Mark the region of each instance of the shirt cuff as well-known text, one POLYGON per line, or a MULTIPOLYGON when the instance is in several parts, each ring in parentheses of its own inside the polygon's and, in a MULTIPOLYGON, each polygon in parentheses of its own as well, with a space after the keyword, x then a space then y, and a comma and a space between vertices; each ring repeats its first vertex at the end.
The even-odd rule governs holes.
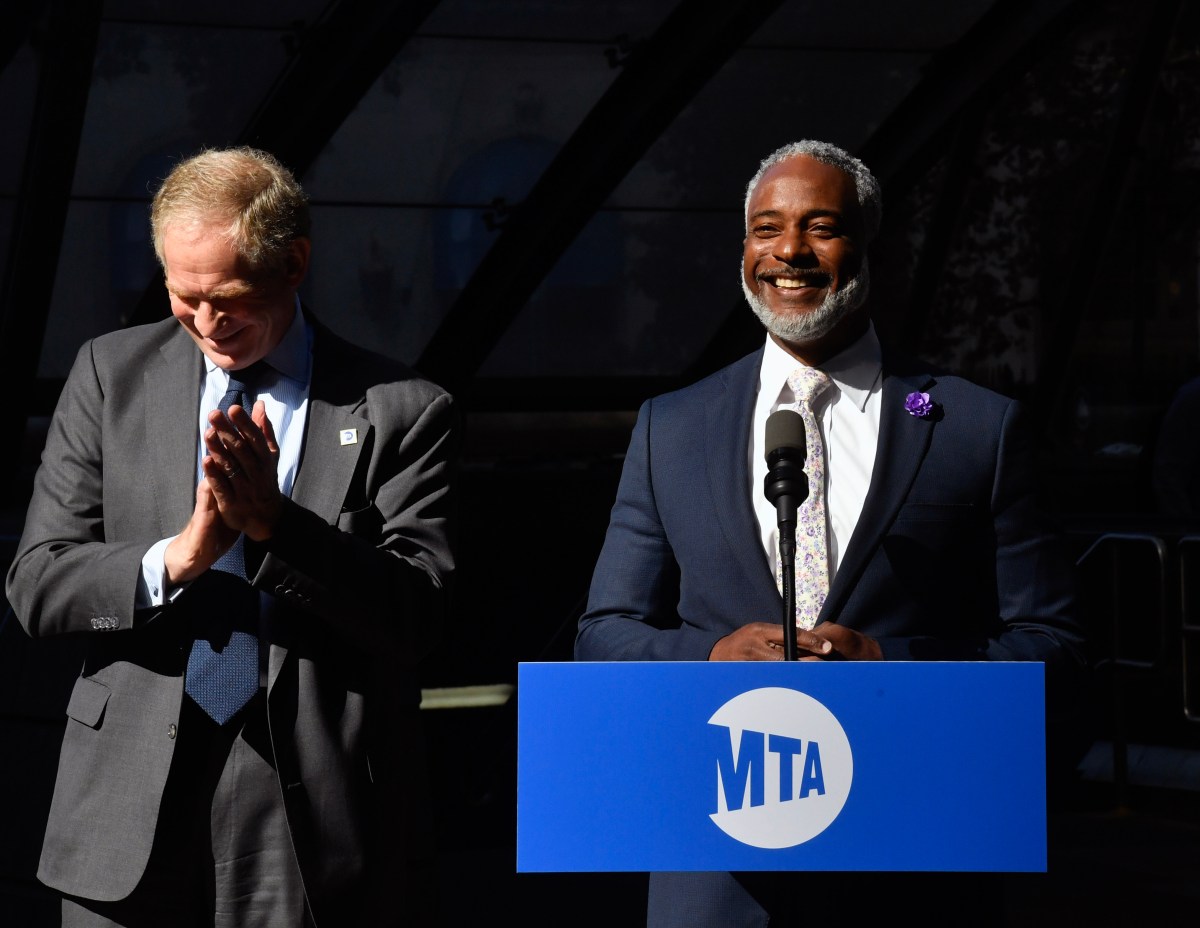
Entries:
POLYGON ((141 562, 141 582, 138 587, 136 608, 158 607, 173 601, 186 588, 187 583, 168 591, 165 564, 165 552, 168 546, 177 536, 173 536, 155 543, 144 555, 141 562))

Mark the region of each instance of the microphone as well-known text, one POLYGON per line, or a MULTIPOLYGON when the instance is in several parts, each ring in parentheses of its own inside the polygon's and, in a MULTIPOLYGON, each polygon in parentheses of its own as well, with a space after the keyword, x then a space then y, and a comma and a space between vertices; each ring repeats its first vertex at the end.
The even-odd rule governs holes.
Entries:
POLYGON ((809 490, 808 479, 803 469, 807 457, 805 427, 800 414, 793 409, 778 409, 767 418, 765 426, 765 456, 768 469, 764 482, 764 492, 767 499, 776 506, 780 527, 786 522, 795 525, 797 508, 807 499, 809 490))
POLYGON ((797 660, 795 609, 795 536, 798 507, 808 498, 808 478, 803 468, 807 456, 805 426, 800 414, 791 409, 780 409, 768 416, 765 426, 765 456, 768 468, 764 483, 765 497, 776 507, 783 600, 782 622, 785 647, 785 661, 797 660))

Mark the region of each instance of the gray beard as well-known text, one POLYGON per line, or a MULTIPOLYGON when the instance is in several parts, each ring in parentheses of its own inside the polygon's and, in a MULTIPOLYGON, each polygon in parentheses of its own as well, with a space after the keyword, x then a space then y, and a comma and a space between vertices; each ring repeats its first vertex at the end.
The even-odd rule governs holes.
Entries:
POLYGON ((760 298, 751 290, 744 277, 743 270, 739 265, 739 277, 745 297, 751 308, 768 332, 785 341, 801 344, 822 338, 834 329, 844 318, 863 304, 868 296, 870 279, 867 259, 864 257, 859 271, 846 285, 836 292, 830 292, 816 309, 807 313, 782 315, 772 312, 760 298))

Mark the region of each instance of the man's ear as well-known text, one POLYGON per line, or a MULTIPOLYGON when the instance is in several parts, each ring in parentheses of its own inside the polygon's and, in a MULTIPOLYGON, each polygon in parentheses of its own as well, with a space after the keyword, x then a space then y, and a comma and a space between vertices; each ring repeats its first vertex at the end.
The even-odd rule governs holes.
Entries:
POLYGON ((289 244, 285 267, 285 280, 289 288, 298 288, 307 274, 311 250, 311 241, 305 237, 295 239, 289 244))

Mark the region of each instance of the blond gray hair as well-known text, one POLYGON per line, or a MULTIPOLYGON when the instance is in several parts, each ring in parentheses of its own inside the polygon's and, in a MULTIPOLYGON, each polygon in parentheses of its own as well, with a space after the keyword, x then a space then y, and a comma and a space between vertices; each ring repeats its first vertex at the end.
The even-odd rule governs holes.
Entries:
POLYGON ((216 227, 252 270, 272 276, 285 272, 291 242, 309 236, 311 224, 307 196, 291 172, 272 154, 246 146, 227 149, 206 149, 176 165, 154 194, 151 209, 151 230, 156 257, 164 267, 163 238, 168 225, 200 225, 216 227))

